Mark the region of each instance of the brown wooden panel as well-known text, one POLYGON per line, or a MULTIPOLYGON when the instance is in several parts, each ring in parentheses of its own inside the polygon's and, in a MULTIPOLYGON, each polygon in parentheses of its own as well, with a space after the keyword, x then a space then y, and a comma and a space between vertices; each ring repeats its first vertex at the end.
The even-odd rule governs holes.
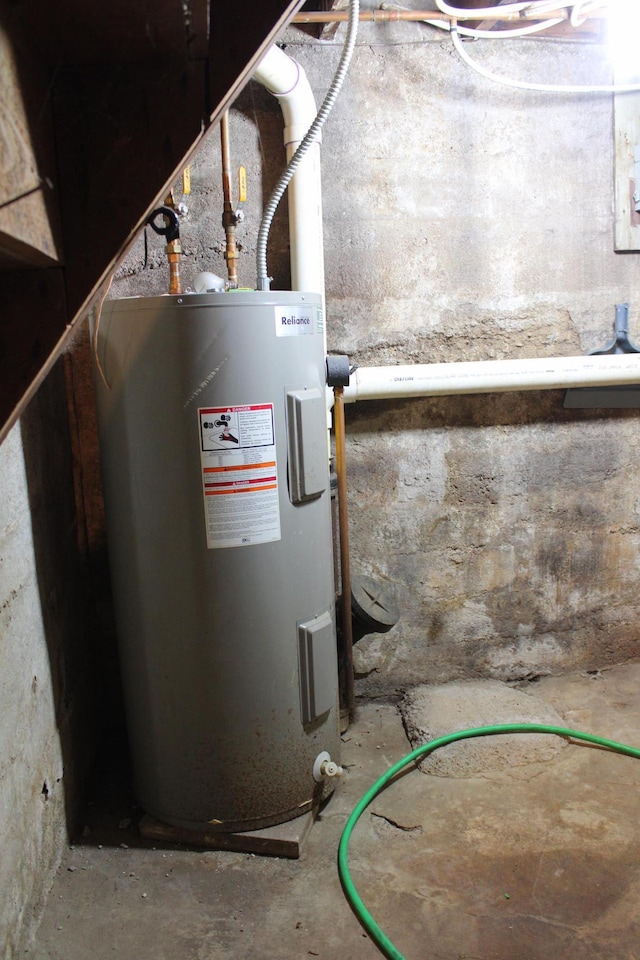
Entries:
POLYGON ((69 213, 63 224, 63 240, 66 253, 66 281, 70 315, 76 315, 108 266, 119 257, 172 174, 199 135, 205 119, 204 91, 205 71, 203 63, 184 60, 179 66, 175 62, 121 67, 68 68, 59 75, 55 93, 55 115, 59 153, 58 168, 62 208, 69 213))
POLYGON ((238 0, 232 5, 215 5, 212 10, 210 70, 200 62, 165 60, 160 63, 99 68, 73 68, 59 73, 55 95, 55 118, 59 151, 59 176, 63 210, 75 212, 65 220, 63 237, 67 266, 67 293, 71 314, 82 311, 107 272, 119 259, 208 127, 244 85, 256 60, 300 2, 238 0))
POLYGON ((54 266, 59 262, 57 257, 51 257, 41 250, 39 241, 45 238, 49 247, 49 222, 46 218, 45 209, 40 190, 37 195, 32 195, 13 202, 2 210, 2 224, 8 231, 0 230, 0 271, 10 271, 15 269, 54 266), (21 232, 28 237, 27 241, 20 239, 21 232))
POLYGON ((300 5, 300 0, 236 0, 231 4, 212 3, 207 60, 193 59, 194 51, 202 50, 202 33, 206 19, 200 0, 192 0, 186 7, 194 16, 192 33, 185 27, 183 0, 146 0, 142 4, 106 3, 107 11, 91 5, 90 24, 80 3, 68 0, 53 4, 40 0, 28 12, 38 21, 35 42, 53 58, 62 23, 76 31, 73 39, 62 40, 47 89, 52 99, 65 262, 64 271, 26 271, 18 284, 11 274, 0 276, 5 319, 2 333, 3 365, 8 374, 0 392, 0 442, 23 407, 24 400, 51 367, 79 317, 84 316, 100 288, 206 132, 245 84, 258 60, 281 27, 300 5), (84 52, 81 65, 67 66, 64 61, 80 58, 81 47, 84 52), (41 292, 49 283, 50 308, 41 292), (137 48, 141 62, 128 62, 137 48), (66 296, 66 312, 63 307, 62 280, 66 296))
POLYGON ((0 181, 0 204, 4 205, 27 192, 37 188, 40 183, 24 97, 19 78, 17 56, 13 39, 4 25, 0 24, 0 87, 2 91, 2 106, 0 112, 0 167, 2 174, 0 181))
POLYGON ((193 47, 199 47, 201 56, 207 56, 207 0, 108 0, 98 3, 87 0, 32 0, 25 4, 34 42, 45 61, 51 65, 73 65, 138 63, 186 56, 193 47))
POLYGON ((39 374, 52 355, 65 328, 67 314, 62 267, 50 269, 7 272, 0 274, 0 303, 2 307, 2 319, 0 325, 0 408, 7 425, 14 421, 17 410, 25 406, 33 393, 39 374))
POLYGON ((0 268, 11 269, 23 265, 53 265, 60 261, 59 221, 55 191, 53 132, 47 96, 48 81, 45 73, 24 36, 20 19, 12 16, 12 10, 3 9, 0 13, 0 176, 0 268))

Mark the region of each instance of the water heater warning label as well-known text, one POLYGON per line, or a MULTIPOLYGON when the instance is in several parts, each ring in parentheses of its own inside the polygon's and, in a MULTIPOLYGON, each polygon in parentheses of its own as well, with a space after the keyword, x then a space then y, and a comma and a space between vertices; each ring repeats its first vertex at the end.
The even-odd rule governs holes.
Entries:
POLYGON ((207 546, 213 548, 239 546, 281 540, 273 404, 256 405, 203 408, 198 409, 207 546))

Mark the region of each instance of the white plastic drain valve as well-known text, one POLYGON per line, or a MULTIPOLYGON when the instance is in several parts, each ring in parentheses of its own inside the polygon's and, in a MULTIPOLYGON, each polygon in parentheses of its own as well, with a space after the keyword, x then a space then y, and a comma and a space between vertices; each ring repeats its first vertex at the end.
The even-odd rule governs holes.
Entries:
POLYGON ((313 777, 316 782, 321 782, 325 779, 327 779, 341 776, 344 772, 343 768, 333 761, 327 751, 322 751, 316 758, 313 769, 313 777))

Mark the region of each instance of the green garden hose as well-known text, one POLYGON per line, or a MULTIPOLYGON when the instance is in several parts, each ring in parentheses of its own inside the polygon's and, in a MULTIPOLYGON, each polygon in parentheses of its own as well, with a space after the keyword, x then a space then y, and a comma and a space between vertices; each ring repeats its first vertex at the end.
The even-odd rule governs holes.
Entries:
POLYGON ((365 793, 349 817, 341 837, 338 852, 338 870, 345 895, 356 915, 369 936, 388 960, 405 960, 405 958, 384 933, 367 909, 358 893, 351 877, 348 862, 348 845, 355 825, 368 806, 396 776, 417 760, 446 745, 457 741, 476 737, 503 734, 529 733, 550 734, 585 742, 636 758, 640 760, 640 749, 593 735, 552 725, 516 723, 487 726, 463 730, 443 736, 418 747, 386 771, 365 793))

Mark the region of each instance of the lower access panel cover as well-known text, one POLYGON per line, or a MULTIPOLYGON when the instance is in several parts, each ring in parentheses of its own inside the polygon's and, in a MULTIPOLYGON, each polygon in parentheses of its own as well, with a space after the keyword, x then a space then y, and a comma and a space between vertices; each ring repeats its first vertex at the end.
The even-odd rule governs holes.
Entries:
POLYGON ((298 625, 299 646, 299 668, 302 720, 303 724, 307 725, 329 711, 334 706, 336 686, 336 669, 334 631, 333 622, 328 611, 319 616, 298 625))

